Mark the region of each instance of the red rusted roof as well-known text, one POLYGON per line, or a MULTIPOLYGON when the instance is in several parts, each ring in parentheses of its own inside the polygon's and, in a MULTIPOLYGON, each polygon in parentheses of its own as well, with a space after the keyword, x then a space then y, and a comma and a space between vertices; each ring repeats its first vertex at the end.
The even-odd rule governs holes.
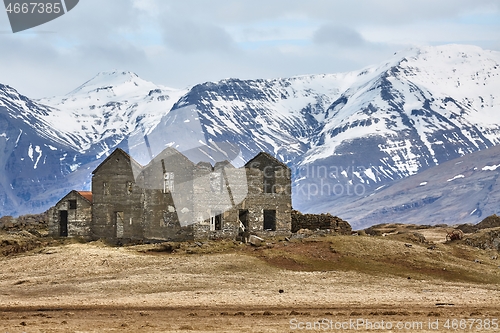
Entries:
POLYGON ((92 202, 92 192, 88 191, 78 191, 79 194, 90 202, 92 202))

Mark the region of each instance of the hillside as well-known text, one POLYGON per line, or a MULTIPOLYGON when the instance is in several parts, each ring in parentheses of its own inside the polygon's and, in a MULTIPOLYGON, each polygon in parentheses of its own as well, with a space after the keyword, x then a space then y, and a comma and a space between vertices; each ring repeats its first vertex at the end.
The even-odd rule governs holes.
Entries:
MULTIPOLYGON (((491 148, 465 155, 459 158, 448 161, 406 178, 381 187, 369 195, 330 210, 331 213, 339 216, 349 221, 354 228, 362 228, 376 221, 387 223, 442 224, 450 224, 477 223, 487 216, 498 212, 498 203, 500 199, 500 188, 498 182, 498 168, 500 161, 500 147, 496 146, 491 148)), ((328 202, 313 206, 317 210, 328 210, 332 207, 328 202)))
MULTIPOLYGON (((500 281, 498 261, 491 258, 499 252, 469 246, 462 242, 443 243, 446 229, 417 226, 398 226, 398 232, 387 230, 395 226, 386 226, 387 236, 339 236, 298 234, 290 239, 267 239, 265 246, 255 247, 231 241, 192 242, 114 247, 98 242, 84 244, 69 240, 41 244, 28 252, 1 257, 2 269, 0 275, 0 330, 47 330, 58 332, 80 330, 100 331, 110 328, 126 332, 143 331, 183 332, 229 331, 272 332, 290 329, 291 320, 314 321, 324 318, 336 321, 358 320, 428 323, 429 319, 441 321, 440 331, 446 331, 443 326, 446 318, 497 318, 500 314, 496 305, 500 296, 497 286, 500 281), (415 236, 416 232, 429 237, 429 242, 415 236)), ((1 234, 3 247, 11 235, 1 234)))

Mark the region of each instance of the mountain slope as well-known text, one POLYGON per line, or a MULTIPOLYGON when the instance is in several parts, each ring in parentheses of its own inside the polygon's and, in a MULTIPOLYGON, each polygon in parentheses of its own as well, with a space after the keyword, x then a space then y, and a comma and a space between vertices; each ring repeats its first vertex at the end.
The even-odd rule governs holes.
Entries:
MULTIPOLYGON (((497 88, 500 84, 500 53, 481 50, 476 47, 449 45, 410 50, 379 67, 373 67, 360 72, 360 79, 348 89, 329 107, 324 127, 314 145, 306 154, 300 165, 306 170, 321 168, 334 171, 324 178, 299 177, 296 187, 309 189, 324 186, 325 191, 319 195, 308 195, 316 200, 330 201, 334 199, 339 202, 332 202, 332 206, 345 204, 343 193, 350 187, 359 184, 358 192, 363 195, 393 180, 401 179, 464 154, 491 147, 499 142, 500 134, 500 97, 497 88), (338 186, 336 193, 332 188, 338 186)), ((298 201, 300 209, 310 209, 311 200, 298 201)))
POLYGON ((372 224, 376 221, 384 221, 384 223, 447 224, 476 223, 485 217, 499 212, 498 202, 500 201, 500 145, 491 148, 465 155, 426 170, 417 174, 398 181, 365 197, 333 210, 329 204, 315 209, 326 209, 349 221, 356 229, 372 224))
POLYGON ((115 71, 113 72, 102 72, 76 89, 64 96, 41 99, 37 102, 52 106, 52 111, 41 118, 47 123, 49 128, 57 129, 59 136, 76 149, 83 153, 94 153, 99 158, 108 153, 139 127, 147 132, 155 127, 161 118, 186 91, 168 88, 156 85, 140 78, 134 73, 123 71, 115 71))
MULTIPOLYGON (((448 131, 456 128, 465 129, 463 138, 478 148, 484 147, 485 143, 498 143, 499 126, 495 122, 500 101, 496 97, 500 80, 500 56, 498 52, 485 51, 476 47, 454 45, 413 49, 397 55, 389 62, 377 68, 370 68, 361 72, 359 80, 331 105, 328 111, 327 125, 322 132, 322 137, 318 145, 309 153, 310 157, 305 159, 306 162, 330 156, 334 149, 344 140, 350 140, 379 132, 386 135, 398 135, 401 129, 412 127, 423 145, 434 156, 439 154, 433 146, 443 145, 429 141, 432 132, 448 131), (480 125, 482 133, 478 130, 480 125)), ((438 162, 439 156, 435 156, 434 162, 438 162)))
POLYGON ((0 85, 0 171, 0 211, 4 214, 16 215, 29 211, 42 211, 57 200, 61 194, 60 187, 61 182, 67 182, 69 186, 84 186, 89 176, 76 172, 77 167, 76 159, 79 153, 57 138, 52 139, 54 132, 44 132, 47 124, 39 119, 51 112, 49 108, 32 101, 8 86, 0 85))
MULTIPOLYGON (((8 202, 4 200, 3 213, 31 212, 35 209, 23 193, 31 193, 31 182, 40 183, 47 193, 59 192, 77 188, 87 189, 91 170, 116 147, 122 147, 141 163, 145 164, 166 146, 173 146, 195 160, 207 160, 213 162, 226 158, 238 167, 261 151, 266 151, 291 165, 294 180, 293 199, 294 207, 306 212, 338 211, 341 207, 389 186, 393 182, 416 174, 452 159, 497 145, 500 140, 500 90, 500 53, 460 44, 412 49, 396 54, 386 62, 354 72, 328 75, 315 75, 269 80, 246 80, 230 79, 196 85, 187 90, 177 90, 159 86, 143 80, 129 72, 113 72, 101 73, 67 95, 34 101, 4 89, 1 113, 4 120, 0 132, 0 142, 6 141, 2 161, 5 174, 0 193, 5 199, 15 172, 21 173, 8 202), (58 184, 30 175, 39 173, 43 164, 51 174, 57 170, 58 184), (24 130, 18 145, 13 144, 20 133, 15 128, 24 130)), ((47 208, 55 200, 51 197, 36 209, 47 208)))
POLYGON ((238 160, 232 161, 236 165, 241 165, 261 151, 267 151, 287 163, 293 161, 307 152, 316 133, 322 128, 326 108, 340 92, 344 79, 344 75, 317 75, 273 80, 247 80, 229 79, 214 83, 206 83, 195 86, 175 104, 170 112, 164 116, 159 124, 149 135, 156 139, 151 141, 164 143, 155 150, 159 151, 169 144, 182 151, 213 143, 230 142, 237 145, 241 154, 238 160))

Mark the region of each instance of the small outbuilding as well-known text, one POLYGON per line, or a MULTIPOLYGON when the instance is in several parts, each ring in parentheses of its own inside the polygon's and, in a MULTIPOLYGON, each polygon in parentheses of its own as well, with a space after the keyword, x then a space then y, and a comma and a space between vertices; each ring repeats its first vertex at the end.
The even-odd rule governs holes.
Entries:
POLYGON ((81 237, 87 239, 91 238, 92 207, 92 192, 88 191, 79 191, 73 190, 64 197, 53 207, 49 211, 49 234, 61 237, 81 237))

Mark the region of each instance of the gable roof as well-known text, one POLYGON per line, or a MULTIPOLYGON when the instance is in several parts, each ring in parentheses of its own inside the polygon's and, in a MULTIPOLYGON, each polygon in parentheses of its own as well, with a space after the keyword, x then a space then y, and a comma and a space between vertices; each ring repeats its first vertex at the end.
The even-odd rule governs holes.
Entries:
POLYGON ((250 164, 255 160, 261 157, 264 157, 270 160, 283 167, 288 169, 289 167, 285 164, 273 156, 265 152, 261 152, 258 154, 250 160, 245 164, 245 167, 249 167, 250 164))
POLYGON ((192 167, 196 165, 182 153, 180 152, 176 149, 172 147, 167 147, 163 150, 152 159, 145 167, 146 168, 147 168, 161 162, 161 160, 170 157, 174 156, 179 157, 187 164, 192 167))
POLYGON ((90 191, 78 191, 78 194, 91 203, 92 203, 92 192, 90 191))
POLYGON ((128 160, 135 166, 142 169, 142 165, 137 162, 126 152, 120 148, 116 148, 109 156, 100 163, 92 173, 93 174, 94 174, 105 164, 112 158, 118 154, 122 155, 124 157, 128 160))
POLYGON ((69 195, 74 194, 78 195, 81 197, 91 205, 92 205, 92 192, 88 191, 80 191, 72 190, 57 202, 54 206, 55 207, 57 206, 69 196, 69 195))

